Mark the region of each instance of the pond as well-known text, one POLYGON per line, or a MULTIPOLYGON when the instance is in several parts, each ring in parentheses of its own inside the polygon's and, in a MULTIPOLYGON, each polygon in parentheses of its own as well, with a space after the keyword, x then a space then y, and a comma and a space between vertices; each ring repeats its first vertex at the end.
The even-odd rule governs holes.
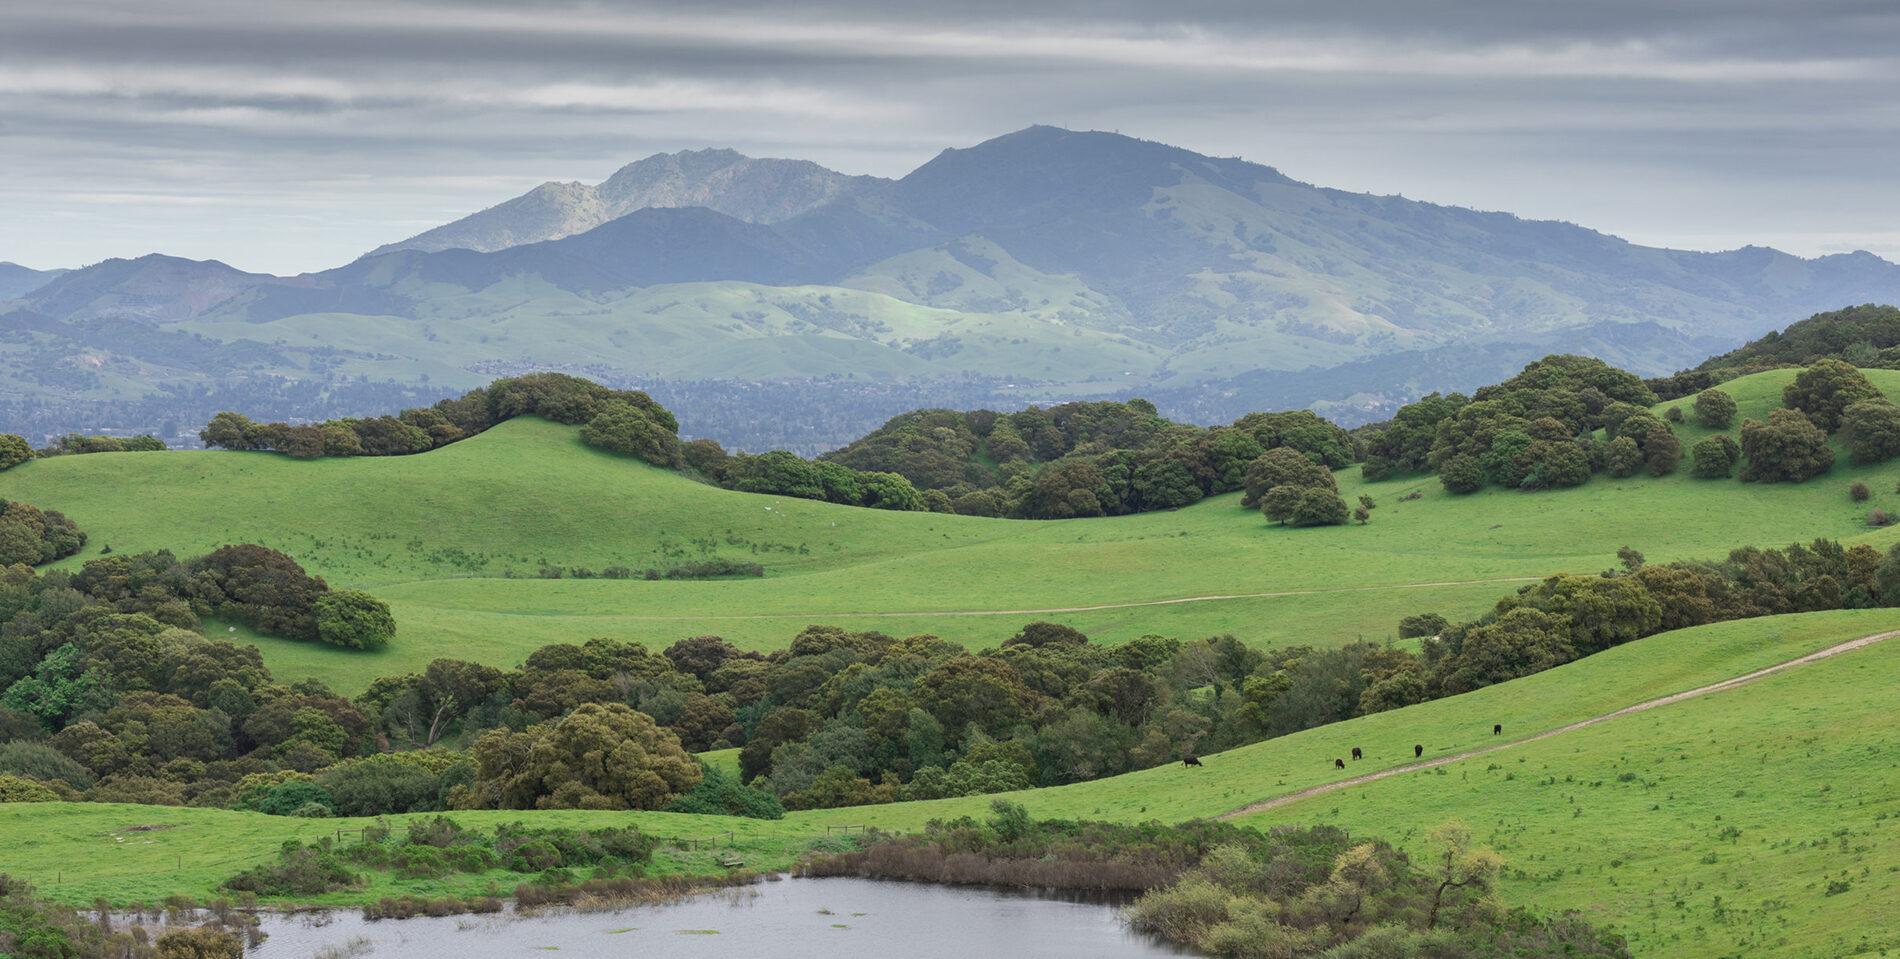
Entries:
POLYGON ((265 916, 264 927, 270 938, 246 955, 258 959, 306 959, 313 956, 382 956, 409 959, 482 959, 557 953, 572 957, 624 957, 632 955, 838 959, 903 956, 960 959, 995 956, 1076 957, 1153 957, 1186 955, 1154 938, 1129 930, 1114 906, 984 887, 961 887, 843 878, 767 882, 711 893, 666 906, 639 905, 610 910, 553 909, 527 915, 471 916, 365 921, 358 911, 341 911, 323 916, 265 916))

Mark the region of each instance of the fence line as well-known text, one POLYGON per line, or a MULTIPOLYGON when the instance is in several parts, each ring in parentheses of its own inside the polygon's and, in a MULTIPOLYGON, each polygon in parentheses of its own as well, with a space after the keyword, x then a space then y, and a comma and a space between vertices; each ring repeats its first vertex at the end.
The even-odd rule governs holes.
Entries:
POLYGON ((673 845, 677 847, 697 850, 700 843, 707 843, 711 849, 717 849, 719 839, 726 838, 728 847, 736 845, 735 832, 730 831, 705 838, 663 837, 652 837, 658 841, 673 845))
POLYGON ((367 842, 380 841, 387 838, 393 827, 379 826, 368 826, 357 828, 340 828, 334 831, 336 841, 341 842, 347 835, 354 834, 360 842, 367 842))

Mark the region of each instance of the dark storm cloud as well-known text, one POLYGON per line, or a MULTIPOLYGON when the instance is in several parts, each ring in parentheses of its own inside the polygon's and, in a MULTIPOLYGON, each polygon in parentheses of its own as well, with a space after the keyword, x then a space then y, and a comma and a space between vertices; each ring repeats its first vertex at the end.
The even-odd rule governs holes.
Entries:
POLYGON ((231 258, 252 269, 318 268, 554 179, 599 180, 623 163, 655 151, 714 146, 813 159, 844 171, 900 175, 935 153, 1040 121, 1114 130, 1274 165, 1311 182, 1568 219, 1651 242, 1799 244, 1804 254, 1860 245, 1900 253, 1896 191, 1886 187, 1900 129, 1888 92, 1900 87, 1900 18, 1886 3, 1665 0, 1658 2, 1279 3, 1181 2, 749 2, 737 3, 269 2, 91 0, 0 9, 0 125, 10 145, 0 257, 48 267, 155 250, 231 258))

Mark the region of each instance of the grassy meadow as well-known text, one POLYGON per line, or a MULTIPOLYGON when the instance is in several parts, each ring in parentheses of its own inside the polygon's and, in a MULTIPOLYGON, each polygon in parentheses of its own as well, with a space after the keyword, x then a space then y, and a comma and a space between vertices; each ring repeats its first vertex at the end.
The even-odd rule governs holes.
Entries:
POLYGON ((1507 859, 1507 901, 1542 911, 1577 909, 1627 935, 1636 956, 1887 956, 1900 942, 1900 810, 1900 713, 1894 709, 1892 677, 1900 672, 1900 641, 1888 641, 1760 680, 1742 688, 1673 704, 1488 755, 1309 798, 1242 818, 1256 825, 1329 823, 1391 837, 1421 854, 1428 830, 1447 819, 1461 819, 1507 859))
MULTIPOLYGON (((1370 525, 1295 530, 1269 525, 1231 493, 1176 511, 1114 518, 1035 522, 878 511, 727 491, 583 446, 573 428, 525 417, 443 449, 412 457, 294 460, 274 454, 214 451, 86 455, 32 461, 0 474, 0 495, 62 510, 90 534, 88 547, 69 567, 101 553, 167 548, 188 557, 230 542, 255 542, 281 549, 336 586, 364 587, 392 605, 400 633, 385 652, 348 652, 215 626, 258 644, 281 679, 318 675, 346 693, 447 654, 509 667, 538 645, 606 636, 661 646, 708 632, 755 650, 781 647, 804 625, 820 622, 906 635, 930 632, 973 647, 996 644, 1032 619, 1063 621, 1106 643, 1152 633, 1188 637, 1230 633, 1259 646, 1389 638, 1401 616, 1433 610, 1454 618, 1474 616, 1525 579, 1611 568, 1618 546, 1633 545, 1653 561, 1720 557, 1739 544, 1778 545, 1824 537, 1888 547, 1900 534, 1863 525, 1873 506, 1900 513, 1900 463, 1848 467, 1796 487, 1692 479, 1685 451, 1707 431, 1683 422, 1684 466, 1668 478, 1595 479, 1581 488, 1530 494, 1494 489, 1454 498, 1429 476, 1366 484, 1353 468, 1338 475, 1347 500, 1367 492, 1379 502, 1370 525), (692 581, 535 578, 540 568, 661 568, 707 556, 760 562, 764 578, 692 581), (1858 479, 1875 491, 1869 503, 1851 503, 1846 487, 1858 479)), ((1794 373, 1777 370, 1730 383, 1745 415, 1764 416, 1794 373)), ((1868 371, 1882 388, 1900 389, 1900 372, 1868 371)))
MULTIPOLYGON (((1486 748, 1495 752, 1329 792, 1239 818, 1251 825, 1328 822, 1422 851, 1424 836, 1441 821, 1460 818, 1507 859, 1501 890, 1506 903, 1547 911, 1575 908, 1629 936, 1638 956, 1848 956, 1900 945, 1880 917, 1900 912, 1900 843, 1883 841, 1900 825, 1900 779, 1889 677, 1900 667, 1900 638, 1778 673, 1741 687, 1640 712, 1533 742, 1524 740, 1581 720, 1762 669, 1858 637, 1900 627, 1900 613, 1876 610, 1828 612, 1725 623, 1662 634, 1512 683, 1203 757, 1205 768, 1160 767, 1106 780, 1004 795, 1039 817, 1175 821, 1234 813, 1258 802, 1412 763, 1412 744, 1424 745, 1428 762, 1486 748), (1368 756, 1342 773, 1331 764, 1356 745, 1368 756)), ((312 839, 368 820, 305 820, 217 810, 86 804, 0 805, 0 862, 52 895, 72 902, 154 900, 173 893, 205 895, 224 877, 270 857, 286 838, 312 839)), ((777 822, 650 813, 494 812, 452 814, 462 824, 482 827, 530 816, 539 824, 635 824, 656 835, 698 838, 733 830, 733 848, 754 868, 782 868, 833 826, 865 824, 892 830, 916 829, 932 818, 989 815, 989 796, 797 813, 777 822)), ((499 873, 403 881, 375 872, 368 890, 329 897, 337 903, 400 893, 466 894, 519 877, 499 873)), ((662 850, 659 871, 716 871, 711 851, 662 850)))

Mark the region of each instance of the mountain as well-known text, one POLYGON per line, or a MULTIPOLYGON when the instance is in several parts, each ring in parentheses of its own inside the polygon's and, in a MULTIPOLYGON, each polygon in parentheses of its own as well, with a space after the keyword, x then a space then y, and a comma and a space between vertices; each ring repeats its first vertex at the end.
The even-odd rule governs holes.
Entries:
POLYGON ((311 287, 311 281, 242 272, 217 261, 195 261, 153 253, 134 259, 110 259, 83 269, 66 272, 35 289, 27 297, 37 311, 49 315, 79 319, 131 319, 160 324, 189 320, 240 295, 273 287, 311 287))
POLYGON ((323 272, 282 279, 164 257, 111 261, 58 277, 15 303, 36 316, 35 364, 71 367, 56 397, 0 362, 0 379, 28 390, 20 407, 0 406, 0 418, 68 408, 110 421, 110 406, 164 389, 241 390, 243 384, 311 383, 332 409, 369 389, 453 393, 500 375, 556 368, 668 396, 689 435, 712 435, 734 446, 789 445, 808 453, 846 442, 893 414, 922 404, 1016 408, 1030 402, 1146 394, 1175 417, 1210 422, 1251 410, 1314 405, 1347 423, 1376 418, 1427 390, 1474 388, 1549 352, 1586 352, 1647 376, 1671 372, 1817 311, 1900 298, 1900 267, 1863 252, 1809 260, 1758 247, 1708 254, 1643 247, 1575 225, 1335 190, 1298 182, 1269 167, 1112 134, 1034 127, 937 156, 898 181, 842 177, 806 163, 749 160, 727 150, 663 155, 632 164, 598 187, 538 191, 543 220, 484 215, 495 243, 572 229, 576 233, 491 249, 398 249, 323 272), (169 371, 198 369, 187 357, 134 351, 199 341, 245 346, 252 365, 185 384, 169 371), (193 339, 134 338, 117 350, 81 325, 102 319, 143 321, 193 339), (642 202, 648 205, 584 229, 585 219, 642 202), (695 421, 696 395, 723 412, 695 421), (800 418, 845 403, 855 412, 800 418), (70 337, 45 324, 78 324, 70 337))
POLYGON ((65 272, 61 270, 49 271, 38 271, 10 262, 0 262, 0 302, 17 298, 38 289, 65 272))
POLYGON ((460 249, 487 252, 574 235, 647 208, 704 207, 750 223, 777 223, 883 180, 843 175, 807 161, 749 158, 726 148, 653 155, 625 166, 599 185, 549 182, 511 200, 399 242, 383 245, 367 255, 373 257, 401 250, 438 251, 460 249))

